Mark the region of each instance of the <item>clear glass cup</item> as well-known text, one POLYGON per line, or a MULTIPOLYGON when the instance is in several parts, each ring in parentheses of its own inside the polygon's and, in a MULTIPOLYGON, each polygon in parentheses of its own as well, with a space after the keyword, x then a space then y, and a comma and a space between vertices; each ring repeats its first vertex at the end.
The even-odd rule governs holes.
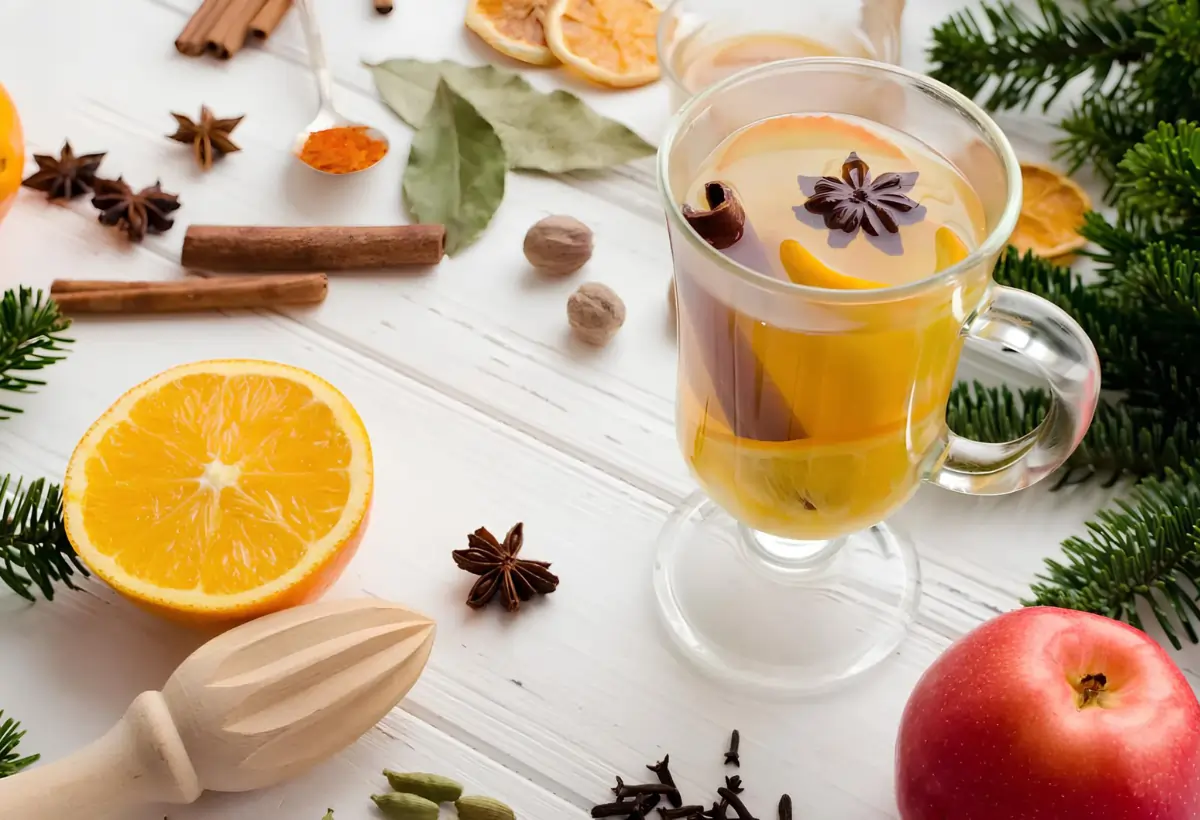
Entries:
POLYGON ((826 56, 855 57, 896 64, 900 62, 900 24, 906 0, 700 0, 673 0, 660 17, 657 47, 659 62, 670 86, 673 109, 718 80, 751 66, 780 59, 826 56))
MULTIPOLYGON (((994 496, 1027 488, 1056 470, 1079 444, 1094 414, 1101 380, 1097 355, 1086 334, 1063 311, 1032 294, 994 285, 990 274, 1018 219, 1022 195, 1018 159, 998 126, 968 98, 933 80, 893 66, 847 58, 811 58, 768 64, 736 74, 695 97, 676 115, 659 150, 658 171, 672 246, 680 346, 677 426, 681 449, 702 489, 671 514, 658 543, 653 582, 661 611, 676 646, 706 672, 724 681, 768 693, 801 694, 829 689, 865 672, 894 652, 917 613, 920 567, 911 541, 881 522, 905 503, 923 480, 960 493, 994 496), (747 268, 701 239, 680 210, 715 148, 740 128, 771 118, 800 113, 865 118, 916 140, 953 165, 978 197, 980 242, 958 264, 908 284, 869 290, 833 290, 803 286, 747 268), (1040 428, 1018 440, 1000 444, 970 441, 948 431, 944 411, 964 344, 996 347, 1047 382, 1055 403, 1040 428), (772 381, 770 362, 783 360, 790 381, 772 381), (788 425, 794 414, 810 429, 796 434, 788 425)), ((843 273, 874 280, 870 270, 843 273)))

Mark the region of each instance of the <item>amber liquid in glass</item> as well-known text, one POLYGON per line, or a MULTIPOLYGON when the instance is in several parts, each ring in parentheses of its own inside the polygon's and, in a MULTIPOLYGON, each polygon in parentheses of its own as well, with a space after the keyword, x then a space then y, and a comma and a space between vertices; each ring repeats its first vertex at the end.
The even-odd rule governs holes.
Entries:
POLYGON ((746 234, 724 254, 768 277, 826 290, 880 290, 880 298, 846 309, 833 299, 823 308, 818 294, 794 320, 768 324, 744 306, 723 303, 697 271, 678 270, 681 349, 679 427, 684 454, 705 491, 726 510, 753 529, 804 541, 832 538, 877 524, 906 501, 943 447, 945 407, 957 365, 963 322, 983 298, 986 280, 967 287, 922 289, 912 295, 883 290, 924 280, 966 258, 986 236, 985 217, 979 197, 956 168, 929 147, 897 131, 859 118, 814 114, 769 118, 736 131, 709 156, 689 189, 686 204, 706 209, 705 184, 718 180, 733 188, 746 213, 746 234), (878 236, 828 229, 822 217, 804 209, 817 177, 840 178, 851 152, 867 164, 874 180, 889 172, 918 174, 907 194, 920 207, 897 217, 899 231, 878 236))
POLYGON ((798 34, 766 32, 738 35, 713 41, 703 37, 704 30, 679 44, 674 59, 676 72, 685 87, 693 92, 698 92, 739 71, 755 66, 788 59, 835 56, 873 58, 872 48, 864 41, 838 47, 819 39, 798 34))

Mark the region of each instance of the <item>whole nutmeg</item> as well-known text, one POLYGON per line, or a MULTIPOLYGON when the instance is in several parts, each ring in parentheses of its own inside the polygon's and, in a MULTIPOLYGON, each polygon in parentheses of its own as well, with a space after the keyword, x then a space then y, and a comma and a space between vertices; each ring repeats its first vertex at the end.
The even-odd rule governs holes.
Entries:
POLYGON ((545 217, 532 226, 527 233, 524 242, 524 253, 529 262, 535 267, 551 275, 564 276, 580 269, 592 256, 594 244, 592 230, 575 218, 561 215, 545 217))
POLYGON ((591 345, 600 346, 607 344, 623 324, 626 317, 626 308, 621 298, 608 286, 595 282, 589 282, 580 286, 568 299, 567 310, 569 323, 581 340, 591 345))

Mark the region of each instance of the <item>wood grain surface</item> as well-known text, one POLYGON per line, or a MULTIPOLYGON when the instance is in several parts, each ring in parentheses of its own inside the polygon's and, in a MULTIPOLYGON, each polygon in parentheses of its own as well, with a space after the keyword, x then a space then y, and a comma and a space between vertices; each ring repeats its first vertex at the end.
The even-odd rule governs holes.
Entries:
MULTIPOLYGON (((814 701, 778 705, 716 688, 670 654, 659 630, 650 582, 654 538, 669 510, 693 488, 674 438, 675 343, 665 298, 671 258, 650 159, 603 174, 509 176, 506 199, 481 242, 438 267, 409 274, 345 273, 331 280, 327 301, 315 309, 208 316, 81 318, 72 329, 75 351, 46 373, 47 387, 16 400, 27 412, 0 425, 0 471, 57 478, 86 427, 126 388, 172 365, 205 358, 255 356, 303 366, 330 380, 358 406, 371 435, 378 468, 372 528, 331 597, 377 596, 423 611, 439 623, 439 640, 425 673, 403 704, 349 750, 296 782, 243 795, 206 795, 192 806, 144 812, 136 820, 318 820, 332 807, 338 820, 377 818, 368 795, 383 788, 382 768, 443 773, 513 805, 522 820, 572 820, 606 798, 614 774, 637 777, 666 752, 684 795, 711 801, 730 729, 742 731, 742 771, 750 810, 767 819, 782 792, 792 794, 797 819, 870 820, 895 818, 891 754, 900 711, 919 675, 949 642, 993 614, 1015 607, 1046 556, 1116 491, 1091 486, 981 501, 924 488, 895 521, 918 539, 926 582, 918 625, 896 656, 855 688, 814 701), (471 580, 449 558, 475 527, 504 531, 518 519, 526 523, 526 550, 563 577, 557 594, 524 606, 517 617, 463 605, 471 580), (596 232, 596 253, 582 272, 564 279, 543 279, 523 260, 521 239, 534 221, 557 212, 576 216, 596 232), (565 315, 566 296, 587 279, 611 285, 629 306, 627 323, 608 347, 596 351, 572 341, 565 315)), ((183 276, 177 261, 187 224, 393 225, 403 221, 399 185, 412 133, 378 101, 363 62, 401 56, 506 64, 461 27, 465 0, 402 2, 385 18, 367 3, 316 1, 344 114, 384 129, 393 149, 373 172, 332 181, 299 166, 288 151, 295 132, 311 119, 316 100, 297 20, 290 14, 271 38, 226 62, 182 57, 172 46, 196 0, 4 0, 0 36, 0 78, 20 108, 30 153, 55 153, 66 136, 78 152, 109 151, 102 170, 138 186, 160 181, 183 201, 172 231, 131 247, 100 226, 86 200, 59 207, 26 190, 0 229, 0 276, 6 286, 70 279, 163 280, 183 276), (169 111, 196 111, 201 104, 246 118, 236 134, 242 150, 202 173, 186 148, 163 137, 173 129, 169 111)), ((139 692, 155 689, 206 636, 154 619, 96 583, 34 606, 0 595, 0 706, 29 730, 23 746, 54 762, 105 733, 139 692)), ((670 115, 665 84, 623 93, 598 92, 559 70, 524 71, 539 89, 567 88, 657 143, 670 115)), ((904 26, 905 64, 921 69, 929 28, 967 0, 910 2, 904 26)), ((1001 118, 1022 159, 1046 161, 1055 135, 1050 114, 1001 118)), ((1200 652, 1175 655, 1193 682, 1200 681, 1200 652)))

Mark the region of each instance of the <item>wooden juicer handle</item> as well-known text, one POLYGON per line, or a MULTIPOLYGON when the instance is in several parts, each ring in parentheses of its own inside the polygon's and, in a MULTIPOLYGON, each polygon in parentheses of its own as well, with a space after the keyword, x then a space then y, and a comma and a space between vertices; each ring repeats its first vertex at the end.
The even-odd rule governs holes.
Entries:
POLYGON ((0 781, 0 815, 23 820, 65 820, 69 818, 94 819, 128 817, 131 808, 150 803, 188 804, 197 799, 202 789, 161 693, 146 692, 136 698, 123 717, 110 731, 92 744, 64 759, 0 781))

